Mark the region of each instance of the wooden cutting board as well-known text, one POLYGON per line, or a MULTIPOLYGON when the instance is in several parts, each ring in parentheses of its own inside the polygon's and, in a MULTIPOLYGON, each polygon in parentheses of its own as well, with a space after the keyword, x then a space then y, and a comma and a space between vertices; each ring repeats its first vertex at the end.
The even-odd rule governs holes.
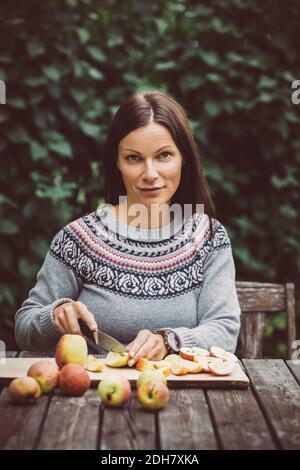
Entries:
MULTIPOLYGON (((171 374, 167 377, 168 386, 174 387, 191 388, 195 387, 204 388, 244 388, 248 387, 250 382, 248 378, 238 362, 233 372, 227 376, 215 376, 211 374, 204 373, 190 374, 179 376, 171 374)), ((5 364, 0 364, 0 381, 7 384, 11 379, 27 375, 27 371, 32 364, 43 359, 55 364, 55 358, 6 358, 5 364)), ((93 385, 96 386, 103 376, 109 373, 116 373, 121 375, 128 379, 131 383, 135 383, 141 373, 134 368, 125 367, 121 368, 111 368, 106 366, 102 372, 88 372, 90 376, 93 385)))

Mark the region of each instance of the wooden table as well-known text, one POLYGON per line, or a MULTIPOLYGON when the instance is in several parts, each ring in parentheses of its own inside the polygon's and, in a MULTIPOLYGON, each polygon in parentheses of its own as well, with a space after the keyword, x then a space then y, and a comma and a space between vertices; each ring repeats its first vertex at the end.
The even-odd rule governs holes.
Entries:
MULTIPOLYGON (((134 391, 131 401, 121 409, 109 409, 101 405, 96 389, 91 389, 81 398, 63 397, 57 389, 51 396, 42 396, 36 404, 27 406, 17 406, 10 403, 6 386, 0 393, 0 449, 76 449, 131 450, 135 449, 190 450, 213 449, 300 449, 300 361, 291 361, 260 359, 247 359, 240 361, 251 381, 250 388, 243 390, 205 389, 170 389, 170 400, 165 409, 159 412, 144 411, 137 402, 134 391)), ((46 357, 40 354, 21 352, 19 357, 46 357)), ((10 352, 8 356, 13 357, 18 353, 10 352)))

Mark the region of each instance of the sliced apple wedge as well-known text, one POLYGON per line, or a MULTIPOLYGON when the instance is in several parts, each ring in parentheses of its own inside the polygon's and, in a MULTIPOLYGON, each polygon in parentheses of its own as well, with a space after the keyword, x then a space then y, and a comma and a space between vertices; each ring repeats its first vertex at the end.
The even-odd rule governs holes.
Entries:
POLYGON ((128 363, 129 357, 129 353, 127 352, 119 353, 110 351, 106 357, 105 360, 105 364, 110 367, 123 367, 127 365, 128 363))
POLYGON ((210 356, 222 359, 234 360, 236 363, 238 360, 238 358, 232 353, 225 350, 221 348, 216 346, 212 346, 210 350, 210 356))
POLYGON ((210 370, 214 375, 223 376, 231 374, 235 368, 236 364, 235 360, 229 359, 231 360, 224 360, 221 362, 216 362, 216 361, 207 363, 210 370))
POLYGON ((223 359, 212 357, 210 357, 196 356, 194 360, 194 361, 199 363, 200 364, 202 368, 202 372, 211 373, 211 372, 208 366, 211 362, 212 364, 217 363, 222 363, 223 361, 223 359))
POLYGON ((148 370, 153 370, 155 369, 154 365, 151 361, 146 358, 141 358, 136 362, 135 367, 137 370, 142 372, 148 370))
POLYGON ((189 373, 189 369, 184 363, 180 361, 181 362, 175 362, 170 365, 171 373, 175 375, 185 375, 189 373))
POLYGON ((166 361, 171 364, 175 363, 176 364, 180 363, 181 361, 181 357, 177 354, 171 354, 167 355, 164 359, 164 361, 166 361))
POLYGON ((187 348, 181 348, 179 353, 181 357, 182 358, 186 360, 194 361, 195 356, 209 356, 209 351, 206 350, 201 348, 195 347, 190 347, 192 348, 185 347, 187 348))
POLYGON ((102 360, 98 358, 93 355, 88 355, 85 368, 89 371, 92 372, 99 372, 103 371, 104 367, 104 364, 102 360))
POLYGON ((192 374, 199 373, 202 371, 202 367, 200 363, 198 362, 187 360, 182 359, 182 362, 183 366, 187 368, 189 373, 194 373, 192 374))

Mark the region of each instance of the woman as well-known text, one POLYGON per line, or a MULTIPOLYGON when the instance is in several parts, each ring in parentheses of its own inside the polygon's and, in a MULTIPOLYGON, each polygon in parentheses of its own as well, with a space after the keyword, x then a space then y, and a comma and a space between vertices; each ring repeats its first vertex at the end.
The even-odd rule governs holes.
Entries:
POLYGON ((54 237, 44 263, 38 274, 36 284, 16 315, 16 337, 21 349, 44 350, 55 346, 61 334, 70 333, 81 334, 79 318, 93 331, 98 327, 127 345, 132 365, 141 357, 159 360, 169 353, 178 352, 180 347, 196 346, 206 348, 216 345, 233 352, 236 346, 240 323, 240 311, 235 285, 235 270, 230 241, 225 229, 216 217, 194 138, 184 111, 169 95, 158 91, 132 94, 114 116, 105 146, 105 165, 106 205, 100 206, 96 211, 69 224, 54 237), (204 213, 198 210, 204 206, 204 213))

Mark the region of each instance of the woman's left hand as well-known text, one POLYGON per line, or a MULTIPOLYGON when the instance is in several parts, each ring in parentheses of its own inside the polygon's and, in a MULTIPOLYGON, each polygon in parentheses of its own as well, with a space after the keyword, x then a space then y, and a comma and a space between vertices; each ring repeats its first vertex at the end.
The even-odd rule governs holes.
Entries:
POLYGON ((153 360, 162 360, 167 354, 167 350, 163 338, 160 334, 155 334, 148 330, 140 330, 136 338, 131 343, 127 345, 127 351, 129 351, 130 359, 128 363, 129 366, 133 366, 140 358, 145 358, 153 360))

